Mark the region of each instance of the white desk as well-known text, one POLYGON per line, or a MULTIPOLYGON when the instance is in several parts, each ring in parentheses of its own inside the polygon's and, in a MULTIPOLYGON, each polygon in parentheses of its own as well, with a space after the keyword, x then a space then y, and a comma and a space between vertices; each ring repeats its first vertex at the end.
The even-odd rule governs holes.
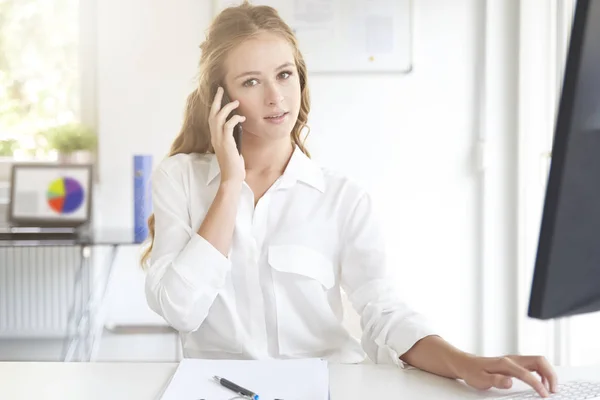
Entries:
MULTIPOLYGON (((0 399, 23 400, 69 400, 73 399, 100 400, 150 400, 158 397, 177 367, 175 363, 30 363, 0 362, 0 399)), ((330 365, 331 400, 424 399, 484 399, 508 393, 498 391, 478 392, 459 382, 438 377, 416 370, 400 370, 396 367, 384 365, 335 365, 330 365)), ((561 380, 583 379, 588 380, 600 380, 600 366, 590 368, 557 368, 561 380)), ((527 389, 520 383, 516 383, 514 390, 527 389)))

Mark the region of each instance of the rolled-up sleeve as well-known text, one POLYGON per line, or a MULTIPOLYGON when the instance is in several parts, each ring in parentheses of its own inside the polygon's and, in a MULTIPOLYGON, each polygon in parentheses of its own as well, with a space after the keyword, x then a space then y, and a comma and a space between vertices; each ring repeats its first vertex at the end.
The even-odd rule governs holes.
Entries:
POLYGON ((155 219, 155 235, 149 263, 147 269, 145 289, 147 302, 150 308, 164 318, 169 325, 182 332, 196 331, 206 317, 220 289, 225 283, 226 277, 231 268, 230 261, 207 241, 192 229, 188 208, 188 201, 182 184, 182 180, 170 175, 159 166, 152 176, 152 200, 155 219))
POLYGON ((408 307, 399 297, 390 277, 387 272, 384 241, 379 224, 375 216, 372 199, 364 192, 357 202, 344 229, 344 240, 341 258, 341 284, 353 306, 360 316, 363 333, 361 343, 364 350, 374 363, 390 363, 403 367, 407 367, 399 358, 424 337, 437 334, 426 318, 408 307))

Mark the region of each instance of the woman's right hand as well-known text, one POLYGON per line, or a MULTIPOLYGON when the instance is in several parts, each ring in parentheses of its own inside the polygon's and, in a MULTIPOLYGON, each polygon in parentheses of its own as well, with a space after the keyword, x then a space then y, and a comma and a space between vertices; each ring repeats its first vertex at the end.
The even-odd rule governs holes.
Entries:
POLYGON ((224 91, 223 87, 219 87, 213 101, 209 115, 209 123, 211 138, 211 142, 219 164, 221 176, 221 183, 231 182, 240 183, 244 181, 245 177, 245 165, 242 157, 239 153, 233 137, 233 129, 237 123, 241 123, 245 121, 245 117, 238 115, 234 115, 227 121, 227 117, 233 110, 239 106, 239 101, 233 101, 221 107, 224 91))

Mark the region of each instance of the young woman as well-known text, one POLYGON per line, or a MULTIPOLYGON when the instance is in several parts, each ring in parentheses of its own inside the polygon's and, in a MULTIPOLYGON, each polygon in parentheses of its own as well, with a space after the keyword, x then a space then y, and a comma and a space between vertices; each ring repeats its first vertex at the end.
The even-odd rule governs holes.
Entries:
POLYGON ((242 359, 320 357, 334 362, 359 363, 367 356, 374 362, 408 365, 445 377, 463 379, 474 388, 510 388, 513 376, 533 386, 543 397, 556 388, 556 376, 545 358, 534 356, 478 357, 458 350, 436 335, 423 319, 399 301, 387 277, 382 237, 369 195, 349 179, 312 162, 301 138, 310 108, 306 66, 293 33, 273 8, 245 4, 225 10, 214 20, 203 43, 197 89, 188 97, 184 124, 172 147, 170 156, 161 162, 152 177, 154 215, 149 219, 150 243, 141 261, 147 269, 146 295, 149 306, 180 332, 185 357, 242 359), (363 333, 359 344, 343 327, 342 288, 361 317, 363 333), (243 125, 241 155, 232 134, 235 124, 243 125), (222 106, 224 92, 233 100, 222 106), (540 380, 529 371, 537 371, 540 380))

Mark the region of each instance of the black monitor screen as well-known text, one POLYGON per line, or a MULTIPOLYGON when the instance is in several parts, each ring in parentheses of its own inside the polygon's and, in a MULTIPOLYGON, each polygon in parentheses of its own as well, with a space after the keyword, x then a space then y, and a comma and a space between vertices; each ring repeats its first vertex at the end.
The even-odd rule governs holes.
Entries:
POLYGON ((529 317, 548 319, 600 310, 600 0, 579 0, 577 4, 570 41, 552 151, 552 160, 543 212, 529 308, 529 317))

